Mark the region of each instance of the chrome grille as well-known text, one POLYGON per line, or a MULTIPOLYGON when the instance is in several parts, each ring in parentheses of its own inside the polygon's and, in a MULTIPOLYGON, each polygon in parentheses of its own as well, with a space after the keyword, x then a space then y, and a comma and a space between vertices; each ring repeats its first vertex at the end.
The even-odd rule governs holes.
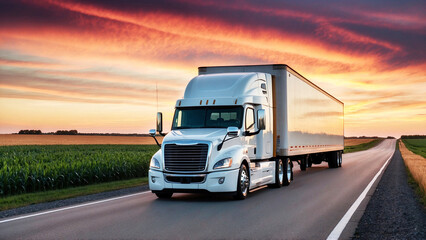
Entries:
POLYGON ((166 144, 164 148, 164 152, 165 168, 168 171, 186 172, 195 171, 203 171, 206 166, 207 157, 208 153, 208 145, 206 144, 186 145, 166 144))

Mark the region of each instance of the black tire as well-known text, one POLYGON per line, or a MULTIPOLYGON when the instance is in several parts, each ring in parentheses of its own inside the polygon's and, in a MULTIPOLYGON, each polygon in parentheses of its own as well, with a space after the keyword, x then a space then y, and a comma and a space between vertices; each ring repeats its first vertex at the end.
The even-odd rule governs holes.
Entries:
POLYGON ((309 168, 312 167, 312 163, 313 165, 312 160, 312 156, 308 155, 307 161, 307 165, 309 168))
POLYGON ((339 155, 337 151, 335 152, 330 152, 328 155, 328 162, 329 168, 337 168, 339 164, 338 162, 339 160, 338 154, 339 155))
POLYGON ((244 164, 243 163, 240 167, 240 168, 237 181, 237 190, 234 196, 234 199, 238 200, 242 200, 246 198, 248 194, 250 185, 250 175, 246 165, 244 164))
POLYGON ((169 192, 157 192, 159 193, 155 193, 158 198, 163 199, 170 199, 172 197, 173 193, 169 192))
POLYGON ((339 159, 338 163, 338 167, 342 167, 342 159, 343 161, 342 151, 339 151, 338 153, 339 159))
POLYGON ((283 186, 289 186, 293 178, 292 166, 292 162, 291 162, 290 158, 288 158, 283 162, 284 166, 283 184, 283 186))
POLYGON ((282 160, 280 159, 278 159, 274 162, 276 162, 275 171, 275 184, 267 185, 274 188, 279 188, 283 186, 284 178, 284 165, 282 160))
POLYGON ((308 155, 304 157, 302 157, 302 159, 300 161, 300 170, 302 171, 306 171, 306 170, 308 166, 308 155))

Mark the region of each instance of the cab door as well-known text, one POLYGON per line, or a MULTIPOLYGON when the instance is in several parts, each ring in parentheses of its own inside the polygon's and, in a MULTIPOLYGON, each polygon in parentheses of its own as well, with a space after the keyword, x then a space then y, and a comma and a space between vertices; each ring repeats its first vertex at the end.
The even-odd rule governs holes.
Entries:
POLYGON ((262 166, 256 159, 256 155, 257 151, 256 146, 256 135, 249 134, 255 132, 255 109, 253 105, 249 105, 245 107, 244 122, 244 141, 247 153, 246 153, 250 159, 250 188, 254 188, 262 184, 263 173, 262 166))
POLYGON ((247 155, 249 156, 250 160, 252 160, 256 159, 256 141, 256 135, 251 135, 249 134, 255 132, 255 111, 253 106, 252 105, 248 105, 245 110, 244 130, 245 134, 245 141, 248 152, 247 155))

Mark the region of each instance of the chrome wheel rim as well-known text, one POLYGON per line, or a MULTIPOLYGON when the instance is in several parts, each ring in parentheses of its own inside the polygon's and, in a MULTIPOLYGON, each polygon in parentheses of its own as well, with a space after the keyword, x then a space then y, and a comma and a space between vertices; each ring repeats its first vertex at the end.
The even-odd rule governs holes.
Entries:
POLYGON ((289 158, 287 161, 287 179, 289 183, 291 180, 291 163, 289 158))
POLYGON ((283 165, 282 161, 279 161, 279 175, 278 173, 280 183, 283 183, 283 175, 284 177, 283 165))
POLYGON ((240 184, 241 190, 244 196, 247 195, 248 189, 249 180, 248 176, 247 171, 244 167, 241 173, 240 180, 240 184))

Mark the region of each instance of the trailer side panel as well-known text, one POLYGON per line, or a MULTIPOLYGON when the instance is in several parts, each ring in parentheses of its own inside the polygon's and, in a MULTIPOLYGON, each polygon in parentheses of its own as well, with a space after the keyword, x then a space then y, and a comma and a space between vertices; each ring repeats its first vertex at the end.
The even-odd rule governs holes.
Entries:
POLYGON ((312 153, 343 150, 344 146, 343 117, 343 104, 336 99, 317 87, 291 71, 287 71, 286 77, 287 89, 287 125, 288 129, 287 136, 287 145, 280 149, 280 155, 289 156, 312 153))

